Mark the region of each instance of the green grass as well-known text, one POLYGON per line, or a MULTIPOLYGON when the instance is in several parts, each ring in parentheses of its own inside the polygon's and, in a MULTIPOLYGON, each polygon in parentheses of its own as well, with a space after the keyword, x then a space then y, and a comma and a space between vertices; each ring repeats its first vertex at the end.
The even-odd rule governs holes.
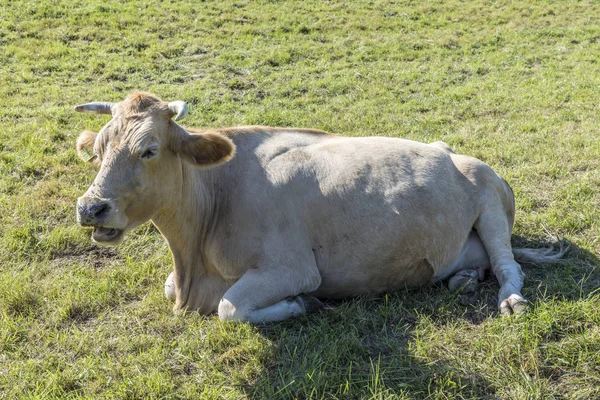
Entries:
POLYGON ((443 1, 408 2, 238 1, 63 2, 46 0, 23 2, 0 0, 0 361, 0 398, 278 398, 585 399, 600 398, 600 241, 598 214, 600 203, 600 24, 600 6, 594 2, 554 1, 525 2, 443 1), (174 316, 161 290, 172 265, 168 249, 156 230, 148 224, 134 231, 116 250, 93 246, 88 231, 75 226, 75 202, 91 182, 96 171, 78 160, 74 148, 75 138, 84 129, 98 130, 108 118, 74 113, 72 105, 90 101, 118 101, 134 90, 152 91, 168 101, 180 99, 190 103, 189 127, 253 124, 318 128, 346 135, 384 135, 426 141, 444 140, 458 152, 481 158, 507 179, 515 191, 518 206, 514 245, 538 245, 552 233, 572 243, 571 259, 556 266, 525 265, 525 294, 532 302, 529 315, 521 318, 498 318, 495 302, 498 286, 493 278, 483 283, 478 304, 464 307, 444 286, 409 289, 386 295, 330 303, 331 310, 284 323, 261 326, 221 324, 215 316, 174 316))

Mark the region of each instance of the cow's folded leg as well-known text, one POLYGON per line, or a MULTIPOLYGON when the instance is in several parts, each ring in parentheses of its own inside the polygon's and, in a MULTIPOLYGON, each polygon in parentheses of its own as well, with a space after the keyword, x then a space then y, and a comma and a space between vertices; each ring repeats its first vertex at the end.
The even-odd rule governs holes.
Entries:
POLYGON ((256 324, 266 322, 275 322, 284 320, 317 311, 325 306, 318 299, 312 296, 303 295, 299 295, 278 302, 270 306, 250 312, 244 320, 256 324))
POLYGON ((300 268, 294 269, 287 268, 262 271, 255 269, 246 272, 224 295, 219 304, 218 309, 219 318, 224 321, 237 321, 257 323, 281 321, 308 313, 319 307, 314 306, 321 303, 315 298, 301 294, 317 290, 321 280, 316 267, 305 269, 300 268))

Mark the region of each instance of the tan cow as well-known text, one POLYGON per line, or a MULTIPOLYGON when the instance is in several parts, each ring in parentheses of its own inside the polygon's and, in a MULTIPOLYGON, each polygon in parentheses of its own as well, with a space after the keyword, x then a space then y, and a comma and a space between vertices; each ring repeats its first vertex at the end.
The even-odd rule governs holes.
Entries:
POLYGON ((188 112, 185 102, 166 103, 151 94, 135 93, 119 103, 91 103, 75 107, 79 111, 113 115, 98 134, 86 131, 78 138, 77 149, 83 158, 100 166, 97 178, 78 203, 77 214, 80 225, 93 227, 93 241, 111 245, 119 244, 126 232, 150 219, 167 240, 173 255, 174 269, 166 283, 166 295, 175 301, 174 311, 195 310, 207 314, 217 311, 221 320, 241 320, 255 323, 284 320, 313 310, 321 304, 315 297, 334 298, 387 291, 449 278, 451 288, 469 285, 490 265, 500 283, 499 308, 504 314, 523 312, 525 301, 520 293, 524 276, 513 255, 540 262, 556 260, 563 252, 546 253, 542 250, 511 250, 510 238, 514 220, 514 198, 510 187, 487 165, 475 158, 454 154, 445 143, 425 144, 401 139, 378 137, 347 138, 315 130, 259 127, 195 130, 183 128, 175 122, 188 112))

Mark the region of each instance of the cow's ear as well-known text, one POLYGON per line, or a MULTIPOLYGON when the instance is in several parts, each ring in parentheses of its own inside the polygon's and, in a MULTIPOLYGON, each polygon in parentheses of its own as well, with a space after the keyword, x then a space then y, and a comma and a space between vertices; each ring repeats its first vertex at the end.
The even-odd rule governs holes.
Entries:
POLYGON ((97 164, 99 160, 97 156, 94 153, 93 149, 94 145, 97 135, 97 133, 91 131, 83 131, 77 140, 76 145, 77 152, 79 157, 83 160, 90 163, 97 164))
POLYGON ((191 134, 185 137, 179 144, 178 153, 189 162, 201 166, 209 166, 223 163, 231 159, 235 153, 235 146, 232 141, 228 138, 219 134, 213 133, 206 133, 202 134, 191 134))

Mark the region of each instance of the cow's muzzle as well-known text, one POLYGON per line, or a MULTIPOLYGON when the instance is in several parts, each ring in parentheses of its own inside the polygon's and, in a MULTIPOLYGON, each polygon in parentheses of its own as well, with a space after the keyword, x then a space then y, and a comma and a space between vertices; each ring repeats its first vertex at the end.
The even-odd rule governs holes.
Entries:
POLYGON ((82 226, 89 227, 93 227, 92 238, 95 242, 110 245, 117 245, 121 240, 125 230, 121 223, 117 223, 118 217, 118 212, 116 204, 113 200, 83 196, 78 199, 77 208, 77 221, 82 226))
POLYGON ((78 199, 77 210, 77 221, 82 226, 101 226, 106 220, 111 210, 114 210, 114 204, 109 199, 103 199, 87 197, 81 197, 78 199))

